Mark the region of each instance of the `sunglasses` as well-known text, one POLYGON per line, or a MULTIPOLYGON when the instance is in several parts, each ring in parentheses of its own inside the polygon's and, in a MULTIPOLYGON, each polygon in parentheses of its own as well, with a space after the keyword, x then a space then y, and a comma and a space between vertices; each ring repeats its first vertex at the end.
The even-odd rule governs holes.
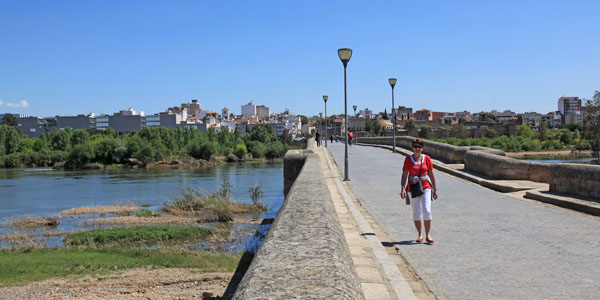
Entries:
POLYGON ((413 145, 413 148, 423 148, 423 146, 417 145, 413 145))

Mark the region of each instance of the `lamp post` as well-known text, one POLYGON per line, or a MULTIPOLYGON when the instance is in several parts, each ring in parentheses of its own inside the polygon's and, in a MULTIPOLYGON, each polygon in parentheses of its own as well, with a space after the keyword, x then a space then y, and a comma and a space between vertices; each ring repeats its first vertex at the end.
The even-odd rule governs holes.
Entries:
POLYGON ((396 114, 394 108, 395 107, 394 102, 394 87, 397 81, 397 79, 395 78, 389 78, 388 80, 390 85, 392 89, 392 106, 393 126, 393 153, 396 153, 395 149, 396 147, 396 138, 395 134, 396 126, 396 114))
POLYGON ((356 114, 356 108, 358 108, 358 106, 354 105, 352 105, 352 108, 354 108, 354 120, 352 128, 354 128, 354 131, 356 131, 356 119, 358 116, 356 114))
POLYGON ((319 113, 320 117, 319 123, 320 127, 319 125, 320 129, 320 133, 322 134, 323 128, 322 123, 323 121, 322 116, 323 118, 323 113, 321 112, 319 113))
POLYGON ((326 102, 327 104, 328 97, 327 95, 323 95, 323 97, 325 108, 325 142, 325 147, 327 147, 328 133, 327 115, 326 102))
POLYGON ((347 65, 352 55, 352 50, 348 48, 342 48, 338 50, 338 55, 343 64, 344 68, 344 102, 345 124, 345 151, 344 174, 344 180, 349 182, 348 157, 348 130, 347 107, 347 88, 346 73, 347 65))

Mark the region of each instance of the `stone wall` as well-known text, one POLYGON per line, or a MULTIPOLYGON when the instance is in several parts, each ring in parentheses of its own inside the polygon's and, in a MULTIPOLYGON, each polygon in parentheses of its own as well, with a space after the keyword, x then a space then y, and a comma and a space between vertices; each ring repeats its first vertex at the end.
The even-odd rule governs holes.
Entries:
POLYGON ((597 199, 600 199, 600 166, 576 164, 553 164, 551 170, 550 191, 565 194, 570 194, 597 199))
MULTIPOLYGON (((600 199, 600 166, 562 163, 553 164, 530 162, 506 157, 503 151, 478 146, 462 147, 424 140, 424 152, 432 157, 450 163, 464 163, 465 170, 486 176, 492 179, 505 180, 527 180, 549 184, 549 191, 558 193, 600 199)), ((358 138, 359 143, 371 144, 392 145, 392 137, 378 137, 374 138, 358 138)), ((396 145, 410 150, 413 137, 396 137, 396 145)))
POLYGON ((291 188, 303 167, 305 160, 308 154, 313 153, 313 151, 308 149, 304 150, 290 150, 285 154, 284 161, 284 195, 286 196, 291 188))
POLYGON ((527 180, 545 183, 550 183, 551 176, 551 168, 553 164, 530 162, 498 155, 484 151, 476 150, 466 151, 464 158, 464 162, 465 170, 471 171, 494 179, 505 180, 527 180))
POLYGON ((322 171, 318 154, 307 151, 291 151, 284 157, 284 168, 291 168, 284 171, 285 180, 291 180, 300 164, 301 156, 305 158, 295 181, 289 190, 285 200, 267 236, 258 251, 245 275, 237 289, 233 299, 365 299, 353 262, 322 171))
MULTIPOLYGON (((464 163, 464 157, 466 152, 470 150, 478 150, 496 154, 496 155, 505 156, 504 152, 500 150, 475 146, 467 147, 469 146, 455 146, 443 143, 436 142, 428 140, 424 140, 424 153, 448 163, 464 163)), ((371 138, 358 138, 358 142, 368 144, 392 145, 393 141, 393 137, 373 137, 371 138)), ((412 142, 414 138, 409 136, 396 136, 396 146, 411 150, 412 148, 412 142)))

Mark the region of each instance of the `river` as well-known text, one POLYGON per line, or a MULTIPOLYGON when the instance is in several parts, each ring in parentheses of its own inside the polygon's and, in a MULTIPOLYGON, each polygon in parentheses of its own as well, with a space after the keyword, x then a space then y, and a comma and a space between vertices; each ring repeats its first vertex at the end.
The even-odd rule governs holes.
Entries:
MULTIPOLYGON (((62 170, 40 171, 29 169, 0 169, 0 226, 0 235, 15 233, 15 229, 6 226, 12 219, 30 216, 50 216, 59 218, 60 224, 55 228, 47 229, 43 231, 70 231, 90 228, 85 222, 91 215, 57 216, 57 212, 74 207, 122 204, 146 205, 151 210, 159 210, 163 203, 170 200, 172 196, 177 195, 179 189, 190 187, 212 193, 218 189, 223 181, 227 180, 232 186, 232 197, 235 202, 252 203, 247 189, 259 185, 264 193, 261 201, 269 210, 254 217, 265 218, 274 218, 283 202, 283 165, 281 161, 276 162, 227 164, 217 167, 194 169, 134 169, 111 171, 66 171, 62 170)), ((48 240, 49 246, 59 246, 61 238, 48 240)), ((251 244, 257 242, 246 240, 239 243, 251 244)), ((259 225, 265 227, 261 230, 265 233, 269 226, 259 225)))

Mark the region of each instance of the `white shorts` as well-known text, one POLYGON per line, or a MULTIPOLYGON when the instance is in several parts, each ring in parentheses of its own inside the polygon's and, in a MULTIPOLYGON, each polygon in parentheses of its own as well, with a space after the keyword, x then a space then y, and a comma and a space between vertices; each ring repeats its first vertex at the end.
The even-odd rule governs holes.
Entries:
POLYGON ((415 198, 411 198, 411 204, 413 211, 413 221, 420 221, 421 219, 425 220, 429 221, 432 219, 431 206, 432 200, 431 196, 432 190, 430 189, 425 189, 423 195, 415 198), (424 216, 421 218, 421 213, 424 216))

